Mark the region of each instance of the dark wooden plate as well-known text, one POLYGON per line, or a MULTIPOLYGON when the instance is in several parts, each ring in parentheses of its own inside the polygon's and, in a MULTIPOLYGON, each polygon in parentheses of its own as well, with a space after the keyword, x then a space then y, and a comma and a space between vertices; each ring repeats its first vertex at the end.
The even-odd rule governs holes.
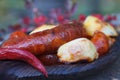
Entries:
POLYGON ((109 54, 107 54, 95 61, 91 63, 80 63, 65 65, 59 65, 49 66, 45 66, 48 72, 48 78, 44 77, 41 73, 32 67, 30 65, 23 62, 17 61, 0 61, 0 80, 41 80, 39 79, 46 80, 74 80, 78 79, 77 80, 88 75, 91 75, 107 67, 109 67, 108 65, 113 63, 119 56, 120 52, 120 35, 117 39, 117 40, 113 46, 111 48, 108 53, 109 54))

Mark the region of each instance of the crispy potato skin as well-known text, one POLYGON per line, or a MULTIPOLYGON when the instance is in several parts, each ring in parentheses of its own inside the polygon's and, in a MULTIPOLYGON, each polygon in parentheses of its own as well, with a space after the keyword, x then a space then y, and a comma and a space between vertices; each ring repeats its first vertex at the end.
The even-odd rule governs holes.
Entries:
POLYGON ((109 45, 110 47, 115 43, 116 39, 111 37, 108 37, 109 41, 109 45))
POLYGON ((95 31, 100 31, 107 35, 108 36, 112 36, 117 37, 118 35, 118 34, 114 28, 113 27, 113 26, 108 23, 97 18, 93 16, 88 16, 84 22, 83 25, 84 23, 84 27, 90 36, 94 36, 93 35, 95 31))
POLYGON ((85 60, 89 62, 91 62, 98 58, 99 56, 95 46, 89 39, 85 38, 77 38, 79 39, 75 39, 67 43, 62 45, 63 46, 60 46, 58 50, 57 55, 59 58, 60 62, 68 63, 72 63, 85 60))
POLYGON ((96 31, 93 36, 91 40, 94 44, 95 45, 100 56, 106 54, 109 48, 109 41, 107 36, 103 33, 99 31, 96 31))
POLYGON ((29 51, 34 54, 37 55, 49 53, 56 53, 58 48, 63 44, 74 39, 82 37, 87 37, 87 34, 85 29, 84 29, 82 24, 80 23, 75 22, 71 23, 61 24, 54 28, 49 30, 43 30, 45 31, 35 33, 27 36, 28 37, 20 41, 13 43, 9 41, 5 41, 1 47, 4 48, 18 48, 23 49, 29 51))

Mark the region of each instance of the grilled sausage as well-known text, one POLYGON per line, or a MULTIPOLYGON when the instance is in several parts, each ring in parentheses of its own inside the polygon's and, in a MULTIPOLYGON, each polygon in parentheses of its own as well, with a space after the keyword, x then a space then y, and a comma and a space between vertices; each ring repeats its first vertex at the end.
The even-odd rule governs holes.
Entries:
POLYGON ((63 44, 74 39, 83 37, 87 37, 87 35, 86 30, 81 26, 84 26, 80 23, 76 22, 72 22, 72 23, 61 24, 54 28, 49 30, 47 30, 40 32, 35 33, 30 35, 26 38, 25 39, 18 42, 17 43, 9 44, 10 43, 9 40, 4 42, 1 47, 4 48, 18 48, 23 49, 29 51, 34 54, 37 55, 48 53, 56 53, 57 49, 63 44))
POLYGON ((56 54, 44 54, 46 55, 42 55, 38 56, 38 59, 45 65, 49 66, 57 64, 60 64, 59 59, 56 54))
POLYGON ((21 40, 27 39, 28 35, 25 33, 21 31, 17 31, 13 32, 9 37, 8 40, 7 40, 2 44, 5 45, 9 45, 18 44, 16 43, 23 41, 21 40))
POLYGON ((94 44, 95 45, 100 56, 106 54, 109 49, 110 45, 109 47, 109 42, 108 38, 103 32, 97 31, 96 31, 93 36, 91 40, 94 44))

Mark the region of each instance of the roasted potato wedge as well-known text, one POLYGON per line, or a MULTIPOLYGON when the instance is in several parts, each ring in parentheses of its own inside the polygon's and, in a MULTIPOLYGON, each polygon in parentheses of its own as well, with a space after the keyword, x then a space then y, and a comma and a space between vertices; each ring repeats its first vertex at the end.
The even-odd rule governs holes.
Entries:
POLYGON ((115 38, 108 37, 109 41, 109 47, 111 47, 114 43, 116 41, 115 38))
POLYGON ((57 26, 55 25, 49 25, 45 24, 43 25, 38 27, 31 32, 30 35, 37 32, 43 31, 49 29, 51 29, 57 26))
POLYGON ((98 54, 95 46, 89 39, 85 38, 80 38, 76 39, 62 45, 58 50, 57 55, 62 63, 63 62, 71 63, 83 60, 85 60, 89 62, 90 62, 98 58, 98 54))
POLYGON ((84 28, 87 30, 88 34, 88 35, 93 36, 94 32, 96 31, 100 31, 107 35, 108 36, 118 36, 118 34, 114 28, 112 27, 114 26, 112 26, 108 23, 101 20, 93 16, 88 16, 84 22, 83 25, 84 23, 84 28))

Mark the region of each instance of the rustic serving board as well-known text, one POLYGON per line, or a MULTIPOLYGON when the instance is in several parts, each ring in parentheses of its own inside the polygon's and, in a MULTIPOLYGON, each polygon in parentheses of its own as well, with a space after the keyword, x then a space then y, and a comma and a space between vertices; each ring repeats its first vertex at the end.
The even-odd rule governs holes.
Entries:
POLYGON ((85 80, 85 77, 89 75, 93 75, 97 72, 98 73, 106 68, 108 68, 110 64, 111 65, 117 60, 120 55, 119 56, 120 52, 120 37, 118 37, 116 43, 112 46, 107 55, 106 55, 91 63, 81 63, 65 65, 59 65, 49 66, 45 66, 48 72, 48 78, 44 77, 41 73, 28 64, 24 62, 18 61, 0 61, 0 80, 41 80, 39 79, 46 80, 75 80, 84 78, 85 80))

